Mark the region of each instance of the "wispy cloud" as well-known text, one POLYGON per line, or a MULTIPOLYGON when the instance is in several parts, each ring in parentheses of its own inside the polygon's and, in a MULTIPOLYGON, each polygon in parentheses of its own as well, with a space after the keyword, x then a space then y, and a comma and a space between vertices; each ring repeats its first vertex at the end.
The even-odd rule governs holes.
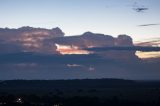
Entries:
POLYGON ((159 23, 155 24, 147 24, 137 25, 141 27, 148 26, 153 26, 160 25, 159 23))
POLYGON ((142 41, 135 42, 134 45, 137 46, 147 46, 156 47, 160 47, 160 38, 155 38, 151 39, 147 39, 142 41))
POLYGON ((133 10, 135 10, 137 12, 143 12, 149 9, 150 8, 146 8, 142 7, 140 8, 133 8, 133 10))

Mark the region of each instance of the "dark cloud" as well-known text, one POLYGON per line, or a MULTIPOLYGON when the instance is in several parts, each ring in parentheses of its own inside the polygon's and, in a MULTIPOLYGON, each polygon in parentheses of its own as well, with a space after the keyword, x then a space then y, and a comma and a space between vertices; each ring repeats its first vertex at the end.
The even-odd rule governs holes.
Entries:
POLYGON ((5 51, 10 51, 10 53, 15 52, 16 50, 10 48, 14 48, 13 45, 15 45, 22 50, 17 50, 18 53, 19 51, 24 52, 22 51, 29 52, 34 52, 46 54, 50 53, 53 54, 57 54, 56 48, 57 50, 56 44, 63 45, 71 46, 75 46, 82 49, 82 48, 97 47, 103 47, 122 46, 133 46, 132 38, 130 36, 124 35, 120 35, 116 38, 113 37, 109 35, 106 35, 97 33, 87 32, 81 35, 75 36, 65 37, 63 32, 58 28, 49 29, 39 28, 27 27, 29 26, 25 27, 22 27, 17 29, 13 29, 5 28, 6 29, 1 28, 0 31, 0 41, 4 42, 2 43, 4 44, 0 43, 0 47, 3 47, 3 53, 5 53, 5 51), (5 47, 4 45, 5 43, 5 47))
POLYGON ((159 23, 155 24, 147 24, 137 25, 141 27, 149 26, 153 26, 160 25, 159 23))
POLYGON ((149 8, 144 6, 145 5, 142 5, 136 2, 134 2, 133 6, 132 6, 134 11, 139 12, 143 12, 149 10, 149 8))
MULTIPOLYGON (((56 52, 56 48, 54 44, 47 44, 43 41, 46 39, 49 39, 57 37, 63 37, 64 35, 64 34, 61 29, 57 27, 57 28, 50 29, 40 28, 35 28, 27 26, 26 27, 22 27, 17 29, 4 28, 0 28, 0 48, 4 48, 2 49, 1 49, 0 54, 1 52, 6 53, 4 52, 6 51, 10 51, 10 53, 14 52, 15 51, 19 52, 20 51, 35 52, 39 52, 44 53, 42 52, 48 53, 52 53, 56 52), (22 50, 17 50, 17 48, 18 47, 18 48, 22 50), (14 46, 13 45, 17 46, 17 47, 12 47, 14 46)), ((9 52, 6 52, 7 53, 9 52)))
POLYGON ((103 51, 101 52, 105 51, 109 51, 114 50, 118 52, 121 51, 149 51, 147 52, 154 51, 160 51, 160 47, 147 47, 137 46, 134 46, 130 47, 104 47, 92 48, 88 48, 85 50, 94 51, 103 51))
MULTIPOLYGON (((134 79, 159 79, 160 77, 160 71, 159 73, 160 65, 160 60, 155 61, 153 60, 149 62, 145 61, 139 60, 130 59, 129 61, 125 61, 124 59, 113 59, 105 58, 101 56, 97 55, 46 55, 31 53, 13 53, 15 54, 10 54, 0 55, 0 74, 1 72, 0 78, 3 79, 73 79, 94 78, 113 78, 134 79), (75 65, 76 64, 80 67, 69 67, 75 65), (67 65, 70 64, 70 66, 67 65), (90 69, 95 69, 93 70, 90 69)), ((123 55, 119 55, 120 58, 123 55)))
POLYGON ((137 79, 156 79, 160 78, 160 72, 159 74, 160 64, 159 60, 152 60, 151 62, 139 60, 135 53, 136 50, 145 51, 159 51, 160 48, 146 47, 134 47, 131 36, 124 35, 120 35, 116 38, 109 35, 90 33, 92 32, 87 32, 81 35, 77 36, 68 37, 64 37, 64 33, 58 28, 52 29, 51 30, 39 28, 25 27, 15 29, 0 29, 0 47, 1 51, 0 58, 0 79, 72 79, 95 78, 114 78, 137 79), (56 51, 55 43, 63 45, 70 45, 77 46, 82 49, 86 48, 85 49, 90 51, 94 51, 93 54, 81 55, 69 55, 51 54, 48 53, 56 51), (89 48, 93 46, 95 48, 89 48))
POLYGON ((133 8, 133 10, 135 10, 137 12, 143 12, 149 9, 150 8, 140 7, 138 8, 133 8))
POLYGON ((2 54, 0 56, 0 63, 41 63, 45 64, 50 63, 69 64, 77 64, 82 63, 87 64, 85 63, 90 63, 90 61, 94 62, 98 62, 98 60, 102 60, 100 56, 94 54, 82 55, 56 55, 52 54, 50 55, 46 54, 48 55, 34 53, 30 52, 18 52, 20 53, 16 53, 2 54))

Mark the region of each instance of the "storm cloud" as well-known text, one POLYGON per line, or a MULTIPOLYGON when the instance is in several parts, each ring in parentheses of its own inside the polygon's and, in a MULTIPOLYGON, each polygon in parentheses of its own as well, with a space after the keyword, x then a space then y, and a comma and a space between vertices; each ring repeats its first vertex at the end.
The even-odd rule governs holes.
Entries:
POLYGON ((75 36, 70 36, 66 37, 63 32, 59 28, 47 29, 27 27, 23 27, 18 29, 0 29, 0 50, 0 80, 9 79, 73 79, 96 78, 112 78, 135 79, 160 79, 160 73, 159 71, 160 67, 160 63, 158 58, 154 59, 142 60, 138 58, 135 54, 136 50, 143 51, 159 51, 160 49, 159 47, 144 47, 134 46, 133 42, 131 37, 126 35, 119 35, 118 37, 114 37, 107 35, 97 33, 87 32, 81 35, 75 36), (85 50, 89 52, 88 54, 73 54, 72 55, 73 51, 82 52, 81 50, 85 50), (70 54, 61 54, 63 51, 72 53, 70 54), (56 44, 60 47, 58 52, 56 44))

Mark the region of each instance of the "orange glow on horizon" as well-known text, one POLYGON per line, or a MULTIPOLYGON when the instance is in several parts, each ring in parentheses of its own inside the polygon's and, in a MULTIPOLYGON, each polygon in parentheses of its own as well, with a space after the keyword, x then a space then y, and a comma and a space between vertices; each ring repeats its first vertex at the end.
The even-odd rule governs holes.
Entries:
POLYGON ((160 52, 145 52, 137 51, 136 54, 138 57, 143 59, 148 58, 160 58, 160 52))

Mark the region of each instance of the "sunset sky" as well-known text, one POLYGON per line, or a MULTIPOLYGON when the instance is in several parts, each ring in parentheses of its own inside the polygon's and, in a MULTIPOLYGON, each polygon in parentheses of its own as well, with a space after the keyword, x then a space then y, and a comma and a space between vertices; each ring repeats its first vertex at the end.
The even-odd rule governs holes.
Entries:
POLYGON ((47 28, 59 27, 65 32, 66 36, 71 35, 78 35, 83 33, 87 31, 91 31, 97 33, 102 33, 110 35, 116 36, 120 34, 126 34, 132 36, 134 41, 160 37, 160 12, 159 14, 160 6, 160 0, 0 0, 0 27, 5 28, 3 27, 16 28, 23 26, 27 26, 47 28), (135 8, 148 8, 139 12, 135 8))

